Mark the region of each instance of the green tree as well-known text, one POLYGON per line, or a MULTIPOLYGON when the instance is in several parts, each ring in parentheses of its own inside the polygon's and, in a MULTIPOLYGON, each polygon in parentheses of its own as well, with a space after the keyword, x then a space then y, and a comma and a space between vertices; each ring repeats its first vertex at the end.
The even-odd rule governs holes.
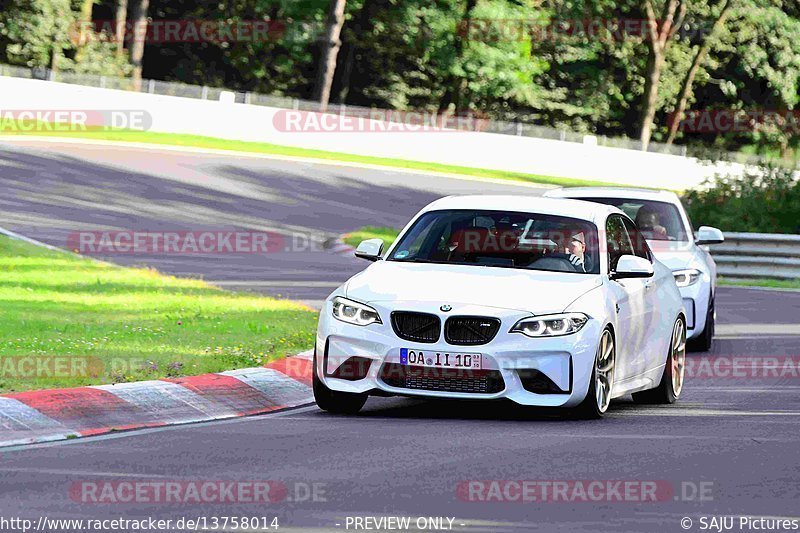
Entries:
MULTIPOLYGON (((800 16, 796 5, 765 0, 734 0, 725 24, 716 28, 711 35, 709 51, 702 62, 698 61, 697 75, 693 86, 684 86, 687 99, 686 107, 693 104, 698 110, 715 108, 748 111, 780 111, 792 116, 791 111, 797 108, 800 91, 800 16)), ((741 131, 719 132, 707 135, 683 133, 684 142, 711 145, 728 150, 744 150, 769 155, 782 155, 790 159, 798 143, 798 127, 790 123, 755 121, 741 131)), ((676 130, 678 125, 665 119, 666 124, 676 130)), ((667 139, 680 138, 680 133, 675 131, 667 139)), ((680 99, 674 110, 680 112, 680 99)))
POLYGON ((779 166, 767 165, 751 169, 743 176, 719 176, 702 187, 687 192, 684 201, 691 218, 727 231, 775 233, 800 233, 800 222, 797 217, 800 212, 800 185, 792 170, 779 166))
POLYGON ((71 33, 75 26, 76 17, 71 8, 70 0, 4 0, 0 5, 0 54, 11 64, 33 67, 49 67, 57 60, 61 50, 69 49, 74 46, 71 39, 71 33))
POLYGON ((340 36, 344 23, 346 0, 330 0, 329 8, 324 35, 321 41, 321 49, 314 98, 320 102, 320 110, 325 111, 328 105, 337 63, 338 54, 341 47, 340 36))
POLYGON ((708 35, 701 36, 700 42, 695 48, 691 64, 684 77, 674 114, 669 126, 669 132, 666 144, 672 144, 677 134, 680 121, 692 95, 694 81, 706 57, 720 36, 733 7, 734 0, 722 0, 716 11, 713 23, 708 31, 708 35))
POLYGON ((7 63, 32 67, 46 67, 58 71, 68 71, 115 76, 124 76, 130 71, 127 59, 115 57, 113 49, 106 36, 95 33, 91 27, 91 2, 72 2, 68 0, 16 0, 12 2, 4 2, 0 11, 0 58, 7 63))

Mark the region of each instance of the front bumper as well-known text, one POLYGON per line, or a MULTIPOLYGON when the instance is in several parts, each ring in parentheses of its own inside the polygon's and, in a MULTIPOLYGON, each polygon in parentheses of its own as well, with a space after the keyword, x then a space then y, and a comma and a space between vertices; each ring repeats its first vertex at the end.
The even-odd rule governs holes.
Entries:
POLYGON ((591 318, 579 332, 565 336, 534 339, 509 331, 517 321, 532 315, 526 312, 469 305, 458 305, 449 313, 440 312, 438 304, 422 302, 391 302, 391 308, 381 302, 370 303, 379 313, 384 323, 361 327, 345 323, 332 317, 330 299, 321 313, 316 342, 316 374, 333 391, 461 399, 508 399, 522 405, 571 407, 580 403, 586 395, 603 324, 591 318), (490 343, 474 346, 456 346, 446 343, 442 335, 437 343, 419 343, 402 339, 395 334, 389 318, 393 310, 414 311, 439 315, 443 324, 448 317, 459 315, 495 317, 501 320, 500 330, 490 343), (402 348, 431 354, 481 354, 485 372, 453 371, 432 368, 426 372, 424 378, 406 382, 394 378, 401 363, 402 348), (488 373, 492 382, 487 392, 462 392, 469 389, 460 379, 472 379, 488 373))
POLYGON ((683 305, 685 309, 687 322, 687 338, 693 338, 701 335, 704 331, 706 323, 706 318, 710 302, 711 286, 710 278, 708 278, 707 274, 703 274, 700 280, 694 284, 686 287, 679 288, 683 301, 683 305))

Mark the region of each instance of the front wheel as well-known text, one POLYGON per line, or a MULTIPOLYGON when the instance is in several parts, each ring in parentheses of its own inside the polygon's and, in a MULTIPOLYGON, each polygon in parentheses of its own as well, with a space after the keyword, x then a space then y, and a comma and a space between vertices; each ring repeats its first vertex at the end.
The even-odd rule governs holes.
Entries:
POLYGON ((597 419, 602 418, 609 407, 614 379, 615 365, 615 348, 613 335, 609 329, 605 329, 601 337, 594 363, 588 391, 584 400, 576 409, 576 413, 580 418, 589 419, 597 419))
POLYGON ((355 414, 363 407, 367 400, 368 395, 335 391, 327 387, 319 378, 317 374, 317 370, 316 353, 313 364, 312 382, 314 398, 319 408, 327 412, 335 414, 355 414))
POLYGON ((676 322, 673 329, 669 351, 661 381, 656 388, 639 392, 632 395, 635 402, 643 404, 673 404, 680 396, 684 382, 686 354, 686 327, 683 318, 679 318, 676 322))

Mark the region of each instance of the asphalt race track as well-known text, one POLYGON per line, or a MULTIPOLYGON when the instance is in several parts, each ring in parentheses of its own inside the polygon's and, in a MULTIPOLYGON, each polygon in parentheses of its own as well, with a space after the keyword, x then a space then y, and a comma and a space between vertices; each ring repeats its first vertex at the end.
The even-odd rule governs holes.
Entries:
MULTIPOLYGON (((0 451, 0 507, 4 515, 31 518, 160 518, 246 516, 278 517, 281 530, 347 531, 348 517, 450 517, 456 531, 631 532, 700 531, 703 517, 736 516, 798 518, 800 495, 800 376, 796 373, 800 345, 800 293, 724 287, 717 294, 719 339, 709 354, 690 354, 691 369, 681 401, 672 406, 635 406, 628 398, 614 402, 605 420, 588 422, 500 403, 482 404, 371 397, 361 414, 351 418, 328 415, 311 406, 279 414, 214 423, 140 431, 0 451), (152 480, 170 481, 277 480, 287 487, 287 496, 271 504, 87 503, 75 495, 76 484, 152 480), (571 489, 591 480, 658 488, 655 498, 638 501, 635 493, 582 499, 571 489), (520 497, 513 482, 525 480, 570 487, 568 499, 520 497), (739 374, 726 371, 731 361, 755 360, 739 374), (786 370, 786 358, 793 358, 794 366, 786 370)), ((69 232, 82 229, 155 229, 238 228, 313 233, 328 237, 366 225, 400 225, 425 203, 443 194, 501 192, 540 194, 536 188, 334 166, 161 151, 31 143, 0 146, 0 226, 63 247, 69 232)), ((150 264, 168 273, 200 276, 232 286, 319 302, 334 286, 367 264, 327 250, 306 250, 259 256, 111 257, 124 264, 150 264)))
POLYGON ((98 258, 130 265, 147 264, 167 273, 203 278, 233 288, 252 290, 304 300, 322 300, 341 282, 366 265, 352 257, 327 253, 319 243, 366 225, 402 227, 417 210, 436 198, 451 194, 480 193, 540 194, 544 189, 507 183, 449 179, 434 176, 252 158, 61 143, 48 145, 44 152, 36 142, 20 142, 0 146, 0 226, 66 249, 72 232, 113 230, 152 231, 258 230, 285 235, 287 246, 271 254, 194 254, 166 255, 96 254, 98 258))

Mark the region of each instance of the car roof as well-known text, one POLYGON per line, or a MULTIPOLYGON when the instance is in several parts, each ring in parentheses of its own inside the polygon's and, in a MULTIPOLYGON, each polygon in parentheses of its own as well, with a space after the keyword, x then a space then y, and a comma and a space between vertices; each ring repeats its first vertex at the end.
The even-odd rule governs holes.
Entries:
POLYGON ((615 198, 659 201, 673 203, 680 203, 679 197, 672 191, 627 187, 566 187, 550 190, 545 193, 545 197, 556 198, 615 198))
POLYGON ((426 207, 423 212, 443 210, 468 209, 505 211, 546 214, 573 218, 595 222, 604 218, 610 213, 623 213, 615 207, 597 203, 577 200, 526 196, 496 195, 466 195, 464 196, 449 196, 433 202, 426 207))

